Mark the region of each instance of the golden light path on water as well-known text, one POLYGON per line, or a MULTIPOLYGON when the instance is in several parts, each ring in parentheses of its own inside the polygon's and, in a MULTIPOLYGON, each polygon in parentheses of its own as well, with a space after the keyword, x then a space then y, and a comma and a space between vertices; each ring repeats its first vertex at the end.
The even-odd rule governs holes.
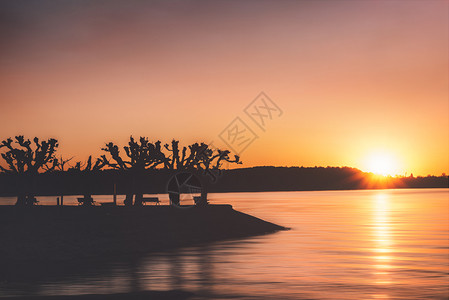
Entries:
MULTIPOLYGON (((392 258, 391 255, 391 251, 393 244, 391 233, 390 206, 391 208, 390 200, 387 194, 381 192, 375 196, 372 209, 373 213, 373 240, 375 243, 375 247, 373 250, 374 254, 373 258, 374 260, 373 265, 375 269, 374 272, 376 279, 376 283, 380 285, 387 284, 391 284, 391 280, 389 274, 389 270, 391 267, 390 262, 392 258)), ((386 294, 377 294, 373 297, 387 299, 390 297, 386 294)))

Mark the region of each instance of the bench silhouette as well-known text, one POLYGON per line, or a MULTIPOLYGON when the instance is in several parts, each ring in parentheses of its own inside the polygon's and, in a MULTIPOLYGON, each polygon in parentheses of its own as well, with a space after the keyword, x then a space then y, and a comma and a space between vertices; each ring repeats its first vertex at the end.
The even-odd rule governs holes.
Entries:
POLYGON ((206 198, 206 200, 203 204, 202 201, 202 197, 200 196, 194 196, 193 198, 195 205, 206 204, 206 205, 210 203, 209 202, 206 198))
POLYGON ((94 198, 87 196, 88 197, 84 196, 85 197, 77 198, 78 201, 78 205, 85 206, 93 206, 97 203, 92 199, 94 198))
POLYGON ((155 203, 157 205, 161 204, 160 203, 160 201, 158 197, 142 197, 142 202, 144 205, 148 203, 155 203))

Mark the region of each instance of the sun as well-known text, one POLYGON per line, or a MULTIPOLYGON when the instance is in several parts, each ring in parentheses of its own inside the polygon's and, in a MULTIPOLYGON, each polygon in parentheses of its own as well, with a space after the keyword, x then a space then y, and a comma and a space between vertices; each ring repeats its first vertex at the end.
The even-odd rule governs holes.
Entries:
POLYGON ((366 172, 370 172, 378 175, 389 176, 397 175, 399 172, 399 164, 397 159, 392 154, 385 152, 375 152, 367 156, 364 169, 366 172))

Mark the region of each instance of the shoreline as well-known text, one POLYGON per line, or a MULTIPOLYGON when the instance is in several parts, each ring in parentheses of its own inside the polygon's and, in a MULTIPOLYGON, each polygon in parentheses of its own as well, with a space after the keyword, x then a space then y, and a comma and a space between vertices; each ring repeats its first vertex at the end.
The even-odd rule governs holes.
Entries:
MULTIPOLYGON (((275 191, 302 191, 345 190, 399 188, 449 188, 449 177, 444 172, 441 176, 429 175, 425 177, 419 176, 382 176, 364 172, 354 168, 344 167, 281 167, 265 166, 247 168, 227 169, 215 174, 217 181, 210 181, 207 175, 204 179, 209 193, 226 192, 252 192, 275 191)), ((59 172, 41 173, 34 178, 34 191, 36 195, 69 195, 84 194, 86 178, 81 174, 65 171, 59 172)), ((128 173, 116 170, 106 169, 91 174, 88 179, 92 181, 92 188, 90 192, 95 195, 113 194, 115 183, 117 194, 125 194, 132 182, 128 173)), ((160 169, 151 169, 144 172, 136 180, 142 183, 142 193, 147 194, 162 194, 167 193, 167 184, 176 172, 172 170, 160 169)), ((2 196, 11 196, 17 194, 22 187, 20 176, 0 173, 0 192, 2 196)))
MULTIPOLYGON (((6 263, 12 267, 18 263, 29 264, 36 262, 62 262, 74 259, 86 259, 124 257, 138 257, 152 252, 169 251, 177 248, 224 240, 235 239, 277 232, 288 228, 271 223, 250 215, 234 210, 231 205, 210 205, 206 207, 193 207, 184 209, 161 205, 157 206, 131 207, 118 206, 114 207, 46 206, 27 207, 0 206, 0 238, 2 242, 0 249, 0 262, 6 263)), ((8 276, 8 271, 4 269, 0 276, 8 276)), ((15 273, 13 269, 8 270, 15 273)))
MULTIPOLYGON (((433 186, 411 187, 382 187, 352 188, 339 188, 307 189, 282 189, 250 190, 241 190, 219 191, 212 191, 207 194, 217 194, 240 193, 253 193, 276 192, 314 192, 337 191, 350 191, 391 190, 410 190, 433 189, 449 189, 449 181, 447 186, 433 186)), ((34 197, 52 197, 56 198, 62 195, 55 195, 54 193, 37 193, 34 197)), ((113 193, 109 192, 101 193, 95 193, 95 192, 90 195, 95 196, 113 196, 113 193)), ((0 194, 0 198, 4 197, 7 198, 17 198, 16 194, 0 194)), ((80 196, 84 195, 81 193, 70 193, 66 194, 63 194, 64 197, 80 196)), ((155 195, 168 194, 165 192, 148 192, 143 195, 155 195)), ((126 194, 122 193, 118 193, 117 196, 126 196, 126 194)), ((13 205, 2 205, 0 202, 0 206, 15 206, 13 205)), ((78 206, 76 205, 64 205, 67 206, 78 206)), ((124 206, 120 204, 116 206, 124 206)), ((44 206, 50 206, 49 204, 44 206)))

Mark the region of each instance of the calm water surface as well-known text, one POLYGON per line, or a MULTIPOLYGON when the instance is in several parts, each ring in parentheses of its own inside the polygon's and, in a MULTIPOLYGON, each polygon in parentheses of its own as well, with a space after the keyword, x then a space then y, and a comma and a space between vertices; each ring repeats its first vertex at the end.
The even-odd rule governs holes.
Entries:
MULTIPOLYGON (((165 253, 150 254, 144 259, 131 262, 109 262, 86 273, 78 272, 68 275, 57 275, 34 282, 0 282, 0 296, 22 294, 51 295, 124 292, 142 290, 165 290, 178 289, 195 292, 198 299, 449 299, 449 189, 420 189, 416 190, 381 190, 302 192, 233 193, 209 195, 211 202, 216 204, 229 203, 236 209, 293 229, 288 231, 241 240, 221 242, 195 247, 185 248, 165 253)), ((42 204, 55 202, 54 198, 39 198, 42 204)), ((111 196, 101 196, 95 200, 110 201, 111 196)), ((67 197, 65 203, 74 203, 75 197, 67 197)), ((14 200, 3 199, 3 203, 14 200)))

